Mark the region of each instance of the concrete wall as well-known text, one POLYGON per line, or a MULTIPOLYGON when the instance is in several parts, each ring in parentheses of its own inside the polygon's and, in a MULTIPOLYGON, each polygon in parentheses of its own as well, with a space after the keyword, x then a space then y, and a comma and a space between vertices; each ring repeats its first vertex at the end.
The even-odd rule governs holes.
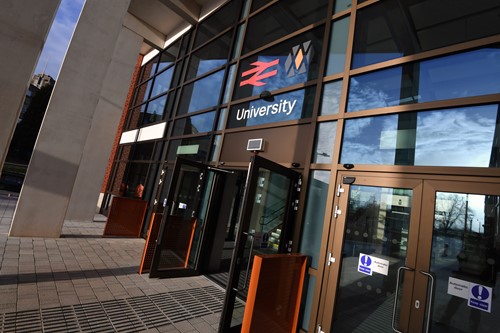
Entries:
POLYGON ((94 216, 99 195, 117 130, 136 64, 139 50, 143 41, 142 37, 124 27, 118 39, 108 72, 104 80, 100 98, 97 105, 85 147, 65 218, 65 220, 92 221, 94 216))
MULTIPOLYGON (((11 236, 59 237, 76 181, 81 162, 90 161, 95 155, 110 154, 103 141, 99 144, 103 130, 111 132, 110 139, 112 143, 116 128, 106 128, 106 122, 112 121, 116 127, 127 92, 113 77, 123 78, 118 71, 123 70, 131 76, 123 83, 128 87, 140 46, 138 43, 139 37, 122 26, 130 0, 87 0, 79 20, 50 101, 20 196, 10 231, 11 236), (133 53, 134 45, 138 49, 133 53), (93 149, 101 150, 95 153, 93 149)), ((94 205, 96 201, 102 178, 93 174, 88 180, 98 184, 94 205)))
POLYGON ((0 0, 0 52, 1 56, 0 67, 0 112, 0 173, 2 168, 24 99, 34 70, 59 4, 61 0, 0 0))

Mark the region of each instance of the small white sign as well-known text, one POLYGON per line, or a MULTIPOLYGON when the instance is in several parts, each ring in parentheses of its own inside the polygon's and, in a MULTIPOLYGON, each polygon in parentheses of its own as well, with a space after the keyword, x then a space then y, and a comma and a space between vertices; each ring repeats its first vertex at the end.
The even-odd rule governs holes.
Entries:
POLYGON ((390 261, 375 257, 372 256, 373 263, 372 264, 372 271, 386 276, 388 275, 389 266, 389 262, 390 261))
POLYGON ((448 288, 448 294, 461 298, 466 299, 470 298, 469 297, 469 287, 470 283, 467 281, 465 281, 451 277, 449 277, 448 288))

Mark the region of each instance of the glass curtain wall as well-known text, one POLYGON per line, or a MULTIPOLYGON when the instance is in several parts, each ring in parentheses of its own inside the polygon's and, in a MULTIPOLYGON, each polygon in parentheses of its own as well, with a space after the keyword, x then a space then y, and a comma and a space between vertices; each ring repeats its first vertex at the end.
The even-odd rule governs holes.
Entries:
POLYGON ((167 123, 163 136, 144 142, 137 141, 121 145, 114 164, 114 177, 106 189, 109 194, 119 194, 123 178, 129 182, 127 193, 142 176, 155 177, 152 166, 164 162, 171 167, 177 155, 217 165, 227 134, 308 124, 309 136, 300 141, 300 149, 308 153, 305 163, 300 166, 307 190, 302 195, 303 213, 296 222, 299 230, 297 251, 303 251, 315 258, 309 272, 307 293, 304 300, 301 322, 302 330, 309 331, 308 323, 314 323, 315 306, 311 295, 321 284, 322 275, 320 242, 331 218, 330 202, 322 201, 331 195, 333 178, 346 162, 355 165, 357 170, 371 171, 381 166, 389 170, 407 166, 414 173, 421 167, 432 167, 445 175, 451 167, 467 175, 481 175, 481 170, 498 168, 500 164, 500 51, 500 3, 495 0, 470 1, 398 0, 371 1, 297 0, 232 0, 200 23, 142 67, 130 105, 125 131, 139 130, 162 123, 167 123), (134 158, 136 147, 149 144, 154 146, 150 155, 134 158))

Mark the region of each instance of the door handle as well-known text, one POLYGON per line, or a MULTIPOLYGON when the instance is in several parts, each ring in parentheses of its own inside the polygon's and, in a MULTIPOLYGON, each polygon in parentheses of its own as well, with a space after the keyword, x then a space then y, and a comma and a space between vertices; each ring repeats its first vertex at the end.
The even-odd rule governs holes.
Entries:
POLYGON ((243 287, 238 291, 242 291, 246 289, 247 288, 249 272, 250 270, 251 259, 254 245, 254 241, 255 239, 254 235, 246 232, 243 232, 243 234, 247 235, 247 237, 251 238, 250 252, 249 253, 248 262, 243 287))
POLYGON ((425 332, 428 333, 429 331, 430 321, 432 305, 432 302, 434 294, 434 277, 430 273, 422 271, 420 271, 420 273, 428 277, 431 283, 431 285, 430 290, 431 290, 429 299, 427 307, 427 311, 426 328, 425 332))
POLYGON ((394 304, 392 318, 392 327, 393 331, 398 333, 402 333, 404 332, 398 330, 395 326, 396 322, 396 317, 397 305, 399 293, 399 288, 401 272, 404 270, 412 272, 414 269, 403 266, 402 266, 398 268, 397 274, 396 287, 394 299, 394 304))

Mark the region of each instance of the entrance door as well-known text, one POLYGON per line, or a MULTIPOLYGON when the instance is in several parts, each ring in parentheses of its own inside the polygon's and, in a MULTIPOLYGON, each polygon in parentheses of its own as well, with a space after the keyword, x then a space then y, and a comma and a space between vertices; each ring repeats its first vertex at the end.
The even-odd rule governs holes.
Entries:
POLYGON ((155 250, 151 267, 150 277, 161 277, 184 276, 197 274, 196 258, 201 242, 201 232, 204 221, 203 217, 199 216, 200 204, 204 196, 205 184, 207 176, 207 166, 203 164, 184 159, 178 158, 175 165, 169 192, 164 204, 163 216, 155 250))
POLYGON ((500 251, 500 185, 481 179, 450 178, 446 181, 420 178, 416 176, 389 175, 385 178, 352 172, 342 172, 337 193, 334 228, 330 241, 330 256, 326 290, 322 298, 324 309, 319 319, 321 324, 318 331, 329 332, 369 332, 373 333, 402 332, 497 332, 496 318, 500 315, 500 302, 494 295, 500 289, 497 280, 498 255, 500 251))
POLYGON ((271 253, 282 253, 291 251, 291 231, 296 209, 296 197, 299 190, 300 174, 292 170, 258 156, 253 156, 249 168, 239 225, 237 232, 235 247, 232 258, 220 328, 219 332, 239 332, 242 323, 247 289, 249 284, 254 254, 271 253))

